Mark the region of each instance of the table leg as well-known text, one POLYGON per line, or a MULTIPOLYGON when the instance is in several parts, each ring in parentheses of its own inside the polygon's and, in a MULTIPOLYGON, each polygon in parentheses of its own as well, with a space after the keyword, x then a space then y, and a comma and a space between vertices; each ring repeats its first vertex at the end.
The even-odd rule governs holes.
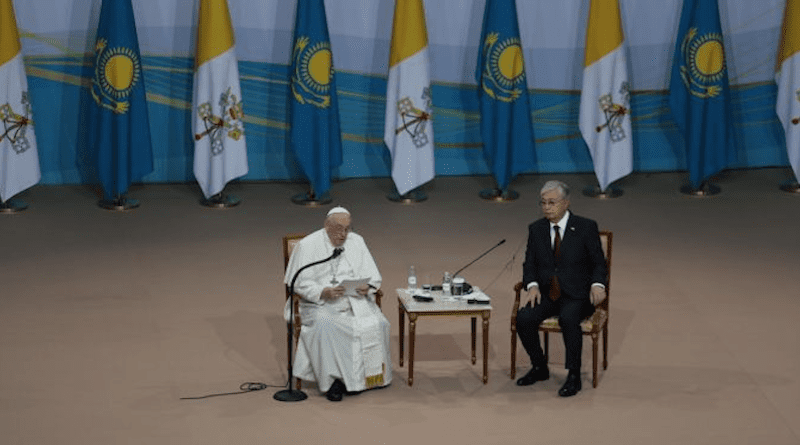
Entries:
POLYGON ((413 386, 414 355, 415 351, 415 335, 417 315, 415 314, 409 314, 409 356, 408 365, 409 363, 408 372, 408 385, 413 386))
POLYGON ((489 333, 489 319, 490 315, 487 311, 482 314, 483 322, 483 383, 486 384, 488 383, 488 361, 489 339, 488 337, 489 333))
POLYGON ((471 362, 474 366, 476 363, 476 317, 471 317, 471 362))
POLYGON ((405 316, 404 318, 405 311, 403 305, 399 303, 399 310, 398 308, 399 318, 399 366, 403 368, 404 362, 404 354, 405 316))

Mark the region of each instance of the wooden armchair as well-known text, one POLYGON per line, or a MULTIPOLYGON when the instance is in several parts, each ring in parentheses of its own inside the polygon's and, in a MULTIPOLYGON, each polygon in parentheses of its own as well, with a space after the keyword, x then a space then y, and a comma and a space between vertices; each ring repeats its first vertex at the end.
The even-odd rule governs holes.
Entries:
MULTIPOLYGON (((287 358, 291 359, 293 348, 296 349, 302 324, 299 309, 299 302, 302 297, 295 293, 292 300, 294 318, 292 322, 294 345, 287 331, 287 358)), ((285 272, 293 250, 297 243, 308 234, 303 233, 286 234, 283 238, 284 273, 285 272)), ((379 308, 381 306, 382 292, 379 288, 375 293, 375 301, 379 308)), ((290 292, 289 285, 284 284, 285 294, 285 299, 290 299, 290 292)), ((296 378, 296 388, 301 390, 301 380, 296 378)))
MULTIPOLYGON (((608 275, 606 281, 606 298, 597 304, 594 314, 582 321, 581 326, 582 333, 591 337, 592 341, 593 374, 593 387, 597 388, 598 380, 598 336, 602 332, 603 339, 603 370, 607 369, 609 302, 611 287, 611 266, 613 233, 609 231, 600 231, 600 238, 606 261, 608 275)), ((511 321, 511 361, 510 376, 512 380, 516 377, 517 323, 517 312, 520 305, 521 293, 524 285, 521 281, 514 286, 515 298, 512 308, 511 321)), ((549 334, 561 332, 558 322, 558 316, 547 318, 540 326, 538 330, 544 334, 544 348, 545 361, 549 356, 549 334)))

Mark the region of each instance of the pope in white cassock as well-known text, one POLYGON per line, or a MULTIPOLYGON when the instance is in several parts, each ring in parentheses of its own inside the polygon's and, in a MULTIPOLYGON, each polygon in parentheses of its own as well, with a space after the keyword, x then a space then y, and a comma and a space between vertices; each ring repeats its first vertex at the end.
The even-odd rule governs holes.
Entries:
MULTIPOLYGON (((294 248, 286 270, 285 283, 289 285, 296 272, 305 265, 330 257, 335 248, 344 248, 342 254, 329 261, 303 270, 296 280, 294 292, 302 297, 299 308, 302 322, 293 369, 294 376, 303 380, 315 381, 330 401, 340 401, 345 392, 356 392, 387 385, 391 382, 392 372, 390 349, 390 324, 374 301, 373 289, 380 288, 381 277, 374 260, 361 236, 350 231, 351 217, 349 212, 340 206, 329 211, 323 228, 306 236, 294 248), (363 283, 348 286, 348 282, 359 280, 363 283)), ((285 319, 289 322, 290 300, 286 300, 285 319)))

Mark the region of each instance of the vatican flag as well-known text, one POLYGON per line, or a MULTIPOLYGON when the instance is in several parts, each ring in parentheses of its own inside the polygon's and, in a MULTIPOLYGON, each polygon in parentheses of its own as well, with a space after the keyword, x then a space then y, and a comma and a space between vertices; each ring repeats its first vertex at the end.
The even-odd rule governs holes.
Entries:
POLYGON ((785 133, 788 157, 796 178, 800 181, 800 0, 788 0, 786 4, 781 37, 777 58, 776 75, 776 81, 778 88, 776 107, 777 114, 783 125, 785 133))
POLYGON ((195 140, 194 174, 206 198, 210 198, 223 190, 227 182, 247 174, 248 167, 243 118, 243 111, 233 29, 226 0, 201 0, 198 16, 198 32, 195 65, 193 109, 193 124, 195 140))
POLYGON ((422 0, 396 0, 391 41, 390 62, 387 90, 384 139, 392 158, 392 177, 399 194, 403 195, 434 178, 435 172, 433 127, 431 119, 432 113, 427 35, 424 9, 422 0))
POLYGON ((27 82, 12 0, 0 0, 0 122, 0 195, 0 203, 4 203, 18 193, 38 183, 41 177, 37 147, 33 127, 33 121, 27 87, 27 82))
POLYGON ((587 29, 584 72, 579 117, 579 127, 593 160, 594 168, 601 191, 605 191, 610 183, 631 173, 633 169, 632 138, 630 115, 630 86, 628 80, 625 45, 618 0, 591 0, 587 29))

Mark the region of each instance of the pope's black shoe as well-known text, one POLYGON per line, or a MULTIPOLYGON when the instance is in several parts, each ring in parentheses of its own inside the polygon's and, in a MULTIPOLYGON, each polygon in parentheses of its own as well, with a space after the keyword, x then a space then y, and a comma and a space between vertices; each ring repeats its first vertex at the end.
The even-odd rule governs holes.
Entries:
POLYGON ((326 393, 326 398, 330 401, 338 402, 342 400, 343 396, 346 391, 346 387, 342 381, 337 378, 326 393))
POLYGON ((558 392, 559 396, 564 397, 568 397, 573 396, 578 393, 581 389, 581 382, 579 373, 574 373, 570 372, 567 377, 566 381, 562 387, 558 392))
POLYGON ((522 377, 517 380, 516 383, 519 386, 528 386, 533 384, 538 381, 543 381, 549 379, 549 368, 545 365, 543 366, 535 366, 530 370, 522 377))

